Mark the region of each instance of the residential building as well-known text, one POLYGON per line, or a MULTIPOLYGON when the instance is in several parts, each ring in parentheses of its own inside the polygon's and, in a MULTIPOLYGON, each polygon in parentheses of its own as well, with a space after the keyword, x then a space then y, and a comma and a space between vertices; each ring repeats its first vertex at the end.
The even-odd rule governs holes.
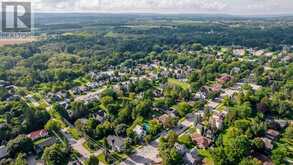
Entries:
POLYGON ((125 151, 127 149, 126 146, 127 140, 124 138, 117 136, 109 135, 106 139, 108 144, 110 145, 112 150, 114 151, 121 152, 125 151))
POLYGON ((7 155, 8 157, 8 152, 6 146, 0 146, 0 159, 5 158, 7 155))
POLYGON ((199 112, 195 112, 194 115, 194 123, 195 125, 201 122, 204 116, 204 111, 197 111, 199 112))
POLYGON ((177 152, 181 154, 182 155, 184 155, 187 151, 188 153, 188 150, 186 146, 182 144, 180 144, 176 142, 174 145, 175 149, 176 147, 177 152))
POLYGON ((45 140, 40 142, 41 143, 38 143, 35 145, 37 149, 36 148, 37 152, 41 151, 46 147, 50 146, 56 143, 57 141, 54 137, 50 137, 46 139, 45 140))
POLYGON ((211 144, 212 143, 211 139, 205 137, 199 134, 195 133, 194 132, 191 136, 191 138, 193 142, 198 148, 203 149, 208 148, 211 144))
POLYGON ((232 80, 232 76, 226 74, 224 75, 223 75, 219 78, 217 80, 219 83, 223 85, 224 84, 231 80, 232 80))
POLYGON ((44 137, 48 136, 48 131, 44 129, 36 131, 30 133, 30 134, 27 135, 27 137, 33 140, 33 141, 44 137))
POLYGON ((274 122, 275 122, 279 125, 281 129, 285 129, 288 125, 288 121, 279 119, 280 120, 274 120, 274 122))
POLYGON ((233 55, 238 56, 244 56, 246 52, 246 50, 244 49, 233 49, 233 55))
POLYGON ((194 148, 188 152, 184 155, 183 159, 186 165, 197 165, 202 164, 202 162, 203 158, 200 157, 197 152, 195 148, 194 148))
POLYGON ((275 140, 279 137, 280 133, 280 132, 277 131, 272 129, 268 129, 266 133, 265 137, 271 139, 271 140, 275 140))
POLYGON ((223 129, 224 123, 225 114, 220 112, 215 112, 210 119, 210 123, 212 127, 213 128, 217 128, 215 129, 219 130, 223 129))
POLYGON ((268 151, 271 151, 273 148, 273 146, 272 142, 274 142, 270 139, 266 137, 262 137, 264 138, 261 138, 265 145, 265 149, 268 151))

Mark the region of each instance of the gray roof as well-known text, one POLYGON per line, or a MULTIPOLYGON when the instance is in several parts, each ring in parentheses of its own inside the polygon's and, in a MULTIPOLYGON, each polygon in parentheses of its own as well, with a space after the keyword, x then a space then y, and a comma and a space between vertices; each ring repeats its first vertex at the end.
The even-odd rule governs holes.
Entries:
POLYGON ((190 150, 192 151, 186 153, 184 156, 184 160, 186 164, 191 165, 198 164, 202 164, 200 163, 202 160, 202 158, 198 155, 196 150, 194 149, 190 150))
POLYGON ((126 140, 124 140, 126 139, 118 136, 109 135, 107 138, 107 143, 112 146, 120 147, 124 145, 125 145, 126 140))
POLYGON ((0 159, 1 159, 7 156, 8 154, 7 148, 4 146, 0 146, 0 159))

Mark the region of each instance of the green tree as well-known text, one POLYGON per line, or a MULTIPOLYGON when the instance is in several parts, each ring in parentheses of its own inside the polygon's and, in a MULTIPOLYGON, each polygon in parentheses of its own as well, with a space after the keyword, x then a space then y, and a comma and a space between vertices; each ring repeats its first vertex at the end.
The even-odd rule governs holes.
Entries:
POLYGON ((252 142, 253 148, 257 151, 263 151, 263 150, 265 146, 265 145, 262 139, 258 138, 255 138, 252 142))
POLYGON ((115 134, 118 136, 126 136, 126 131, 128 127, 126 124, 118 124, 120 125, 116 126, 115 130, 115 134))
POLYGON ((181 118, 182 117, 183 117, 190 112, 191 108, 189 104, 188 106, 188 103, 184 102, 181 102, 177 105, 176 110, 181 118))
POLYGON ((232 139, 230 139, 229 143, 225 146, 224 150, 226 155, 229 162, 234 163, 240 162, 242 158, 248 155, 250 150, 250 144, 249 140, 246 136, 242 135, 236 138, 232 139))
POLYGON ((255 158, 245 158, 242 160, 241 161, 239 164, 240 165, 262 165, 262 163, 260 161, 255 158))
POLYGON ((168 164, 180 165, 182 162, 182 157, 179 152, 178 152, 174 146, 175 142, 177 142, 178 136, 174 131, 169 131, 167 136, 165 139, 164 137, 160 139, 159 148, 159 152, 161 157, 163 161, 163 165, 170 165, 168 164))
POLYGON ((60 131, 61 127, 62 127, 62 123, 60 121, 56 120, 52 119, 54 120, 49 120, 45 126, 45 129, 49 131, 56 131, 56 132, 60 131))
POLYGON ((193 145, 191 137, 188 135, 185 134, 181 136, 178 138, 179 143, 183 144, 189 147, 192 147, 192 143, 193 145))
POLYGON ((220 146, 218 147, 217 147, 213 149, 211 149, 211 153, 213 154, 211 154, 214 161, 215 165, 221 165, 228 164, 228 162, 227 158, 225 154, 224 147, 220 146))
POLYGON ((28 163, 26 159, 25 160, 25 155, 20 153, 19 155, 18 153, 17 159, 16 157, 15 161, 13 165, 28 165, 28 163))
POLYGON ((85 165, 99 165, 99 159, 97 157, 90 155, 92 156, 88 157, 90 158, 85 161, 85 165))
POLYGON ((43 153, 42 158, 45 162, 46 164, 51 165, 67 165, 68 159, 68 153, 65 152, 62 145, 55 144, 51 146, 46 148, 43 153))
POLYGON ((284 164, 284 157, 285 159, 288 155, 288 151, 286 147, 287 146, 281 145, 280 144, 277 148, 272 151, 272 159, 275 164, 278 165, 284 164))
POLYGON ((160 130, 162 129, 162 125, 157 121, 155 120, 151 120, 149 123, 149 129, 148 130, 149 134, 151 134, 153 136, 157 135, 160 130))
POLYGON ((15 157, 18 153, 28 153, 33 151, 33 144, 32 140, 27 137, 24 135, 20 135, 18 136, 14 139, 9 141, 7 145, 7 149, 11 156, 15 157))

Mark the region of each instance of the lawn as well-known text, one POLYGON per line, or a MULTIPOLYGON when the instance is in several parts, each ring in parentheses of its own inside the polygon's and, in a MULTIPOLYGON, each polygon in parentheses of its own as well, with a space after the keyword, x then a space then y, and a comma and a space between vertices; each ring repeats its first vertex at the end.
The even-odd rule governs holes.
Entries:
POLYGON ((99 155, 98 156, 99 161, 100 161, 105 164, 109 164, 106 162, 105 154, 103 153, 102 153, 99 155))
POLYGON ((46 137, 48 138, 42 138, 34 142, 34 145, 37 145, 42 143, 49 139, 51 137, 46 137))
POLYGON ((175 79, 169 78, 168 81, 169 84, 172 84, 180 87, 184 89, 185 90, 191 89, 190 88, 190 84, 185 82, 180 81, 175 79))
POLYGON ((4 123, 5 121, 4 117, 0 116, 0 123, 4 123))
POLYGON ((205 161, 207 165, 214 165, 214 161, 213 161, 211 153, 207 150, 205 149, 199 149, 198 151, 199 155, 205 158, 205 161))
POLYGON ((71 128, 68 130, 70 134, 73 138, 77 140, 81 138, 81 135, 76 128, 71 128))

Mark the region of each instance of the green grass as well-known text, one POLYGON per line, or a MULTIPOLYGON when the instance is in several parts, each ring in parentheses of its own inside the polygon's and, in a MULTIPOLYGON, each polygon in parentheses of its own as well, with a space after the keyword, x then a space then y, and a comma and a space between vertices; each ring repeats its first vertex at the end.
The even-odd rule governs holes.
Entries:
POLYGON ((73 82, 76 84, 81 85, 79 86, 85 85, 90 81, 88 80, 84 77, 80 77, 82 78, 75 79, 73 82))
POLYGON ((99 155, 98 156, 99 161, 100 161, 105 164, 109 164, 106 162, 106 158, 104 153, 102 153, 99 155))
POLYGON ((40 144, 44 142, 50 138, 51 137, 46 137, 48 138, 43 138, 39 139, 33 143, 36 145, 40 144))
POLYGON ((214 163, 214 161, 213 161, 211 153, 207 150, 205 149, 198 149, 198 151, 199 155, 205 158, 206 160, 206 164, 209 165, 213 165, 214 163))
POLYGON ((185 82, 180 81, 175 79, 169 78, 168 81, 169 84, 172 84, 180 87, 185 90, 191 89, 190 88, 190 84, 185 82))
POLYGON ((4 123, 5 121, 4 117, 3 119, 1 115, 0 117, 0 123, 4 123))
POLYGON ((68 130, 70 134, 73 138, 77 140, 81 138, 81 134, 79 132, 76 128, 71 128, 68 130))

